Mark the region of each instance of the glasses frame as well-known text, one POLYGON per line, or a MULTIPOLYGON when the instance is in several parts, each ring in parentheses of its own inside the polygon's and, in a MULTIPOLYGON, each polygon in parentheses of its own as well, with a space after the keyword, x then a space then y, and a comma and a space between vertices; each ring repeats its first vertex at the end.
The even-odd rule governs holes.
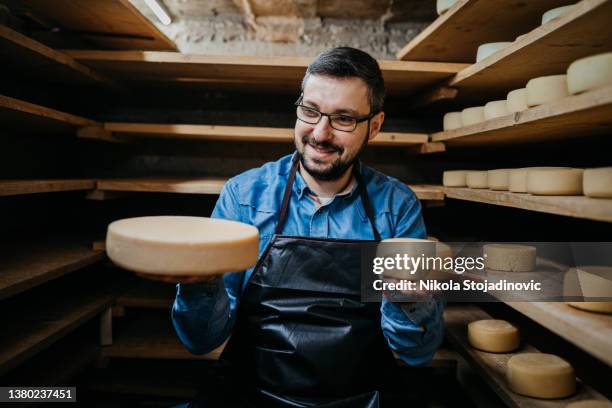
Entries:
POLYGON ((301 95, 297 101, 293 104, 296 108, 301 107, 317 112, 320 116, 316 122, 308 122, 302 119, 298 116, 296 111, 297 119, 303 122, 308 124, 315 125, 319 123, 324 116, 328 117, 329 123, 332 128, 339 131, 346 132, 354 132, 358 124, 367 121, 369 122, 375 115, 379 113, 378 111, 372 112, 366 115, 357 116, 353 116, 344 114, 330 114, 322 112, 312 107, 304 105, 301 103, 303 99, 303 95, 301 95), (346 117, 351 118, 355 120, 355 124, 352 130, 339 129, 333 126, 333 117, 346 117))

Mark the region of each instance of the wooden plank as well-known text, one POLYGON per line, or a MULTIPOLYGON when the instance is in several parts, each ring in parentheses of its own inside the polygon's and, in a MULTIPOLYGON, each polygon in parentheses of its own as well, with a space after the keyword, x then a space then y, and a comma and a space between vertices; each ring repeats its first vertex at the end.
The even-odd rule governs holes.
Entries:
POLYGON ((26 242, 7 242, 3 244, 3 256, 0 265, 0 299, 4 299, 44 283, 93 264, 100 261, 104 258, 104 252, 91 250, 85 241, 68 237, 55 237, 54 239, 44 240, 30 240, 26 242))
MULTIPOLYGON (((306 69, 313 59, 309 57, 268 57, 246 56, 222 56, 187 54, 164 52, 95 51, 65 50, 66 53, 82 63, 104 73, 110 77, 131 81, 158 81, 192 83, 203 85, 225 86, 243 89, 252 89, 299 94, 300 84, 306 69)), ((450 78, 469 65, 439 62, 423 62, 380 60, 379 64, 385 80, 387 91, 390 95, 407 95, 450 78)))
POLYGON ((55 0, 51 2, 44 0, 23 0, 24 5, 28 7, 33 14, 55 23, 65 30, 85 37, 101 48, 139 50, 164 50, 173 51, 177 50, 176 45, 160 31, 127 0, 88 0, 86 5, 79 1, 69 0, 55 0))
POLYGON ((510 407, 526 407, 559 408, 564 407, 571 402, 591 399, 608 400, 603 396, 583 383, 578 382, 577 393, 567 398, 551 400, 546 400, 527 397, 516 394, 509 389, 506 382, 506 376, 507 362, 513 355, 525 352, 538 352, 537 349, 527 344, 523 344, 515 353, 490 353, 477 350, 470 346, 467 337, 467 324, 472 321, 483 319, 491 319, 492 317, 477 307, 466 305, 452 305, 446 308, 444 315, 447 337, 449 341, 466 360, 480 375, 500 398, 510 407))
POLYGON ((540 24, 541 16, 545 11, 563 5, 574 3, 574 0, 459 0, 452 8, 438 18, 397 53, 397 58, 402 60, 423 61, 441 61, 474 62, 478 46, 484 43, 504 41, 513 41, 517 36, 529 31, 540 24))
POLYGON ((554 102, 534 107, 518 113, 508 115, 458 129, 435 133, 431 135, 432 141, 443 142, 447 145, 453 146, 492 145, 502 145, 549 141, 593 135, 608 134, 612 131, 612 86, 607 86, 593 91, 578 95, 570 96, 554 102))
POLYGON ((612 366, 612 315, 584 311, 572 307, 562 302, 507 302, 508 305, 543 326, 601 360, 612 366))
POLYGON ((170 284, 152 281, 140 280, 134 287, 127 290, 117 297, 116 304, 118 306, 141 308, 148 308, 169 310, 174 300, 176 289, 174 284, 170 284))
POLYGON ((612 222, 612 199, 604 199, 592 198, 584 196, 539 196, 521 193, 513 193, 506 191, 497 191, 482 189, 456 188, 444 188, 444 193, 446 197, 456 199, 496 205, 552 214, 599 221, 612 222))
POLYGON ((505 99, 507 92, 525 86, 529 79, 545 75, 564 74, 569 64, 579 58, 612 50, 612 32, 609 28, 609 23, 612 16, 612 3, 608 0, 581 0, 571 11, 548 23, 535 29, 520 40, 514 42, 510 46, 459 72, 447 85, 459 89, 458 99, 462 101, 479 101, 484 102, 495 99, 505 99))
POLYGON ((5 26, 0 25, 0 60, 4 61, 4 69, 14 69, 20 75, 44 79, 46 81, 78 85, 103 85, 108 87, 117 88, 116 84, 88 67, 77 62, 71 57, 48 47, 5 26))
POLYGON ((90 179, 75 179, 71 180, 61 179, 40 179, 38 180, 0 180, 0 196, 23 195, 28 194, 85 190, 91 190, 95 188, 95 181, 90 179))

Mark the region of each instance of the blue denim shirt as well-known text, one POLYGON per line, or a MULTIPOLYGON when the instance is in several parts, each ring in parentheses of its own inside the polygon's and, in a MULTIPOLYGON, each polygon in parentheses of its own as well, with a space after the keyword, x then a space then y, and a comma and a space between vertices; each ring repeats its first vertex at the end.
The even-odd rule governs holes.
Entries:
MULTIPOLYGON (((250 268, 242 280, 242 272, 228 273, 214 283, 177 285, 177 293, 172 312, 173 323, 180 340, 192 353, 199 354, 207 353, 217 347, 230 335, 236 320, 236 314, 241 295, 254 268, 250 268)), ((290 172, 292 155, 288 155, 275 162, 270 162, 259 168, 250 170, 230 179, 225 185, 213 211, 212 217, 234 220, 254 225, 259 229, 260 235, 259 255, 261 255, 272 238, 278 219, 284 189, 290 172)), ((356 184, 348 194, 338 195, 328 204, 320 206, 308 195, 312 193, 298 171, 295 180, 283 235, 330 238, 359 239, 375 239, 356 184)), ((383 299, 381 306, 381 327, 391 349, 396 352, 403 361, 410 365, 420 365, 428 363, 443 339, 443 302, 435 298, 403 307, 383 299)), ((382 238, 403 237, 426 238, 426 233, 421 211, 421 206, 413 191, 403 183, 361 164, 361 173, 374 211, 376 227, 382 238)))

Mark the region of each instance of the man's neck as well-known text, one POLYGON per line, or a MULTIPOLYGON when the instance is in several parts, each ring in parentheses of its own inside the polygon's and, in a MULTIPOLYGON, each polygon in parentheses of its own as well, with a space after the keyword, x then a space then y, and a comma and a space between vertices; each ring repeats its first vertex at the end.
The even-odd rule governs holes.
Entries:
POLYGON ((332 197, 346 189, 352 179, 352 165, 339 179, 328 181, 319 180, 311 176, 303 167, 301 163, 300 164, 299 171, 308 186, 317 196, 324 197, 332 197))

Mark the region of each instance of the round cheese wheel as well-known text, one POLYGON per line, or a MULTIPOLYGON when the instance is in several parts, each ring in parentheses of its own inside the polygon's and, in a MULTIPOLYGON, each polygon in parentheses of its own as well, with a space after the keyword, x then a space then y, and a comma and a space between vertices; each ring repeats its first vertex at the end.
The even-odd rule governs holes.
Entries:
POLYGON ((532 79, 526 84, 527 103, 529 107, 535 106, 555 101, 567 97, 569 94, 567 87, 566 75, 552 75, 548 76, 544 76, 532 79))
POLYGON ((488 171, 468 171, 466 177, 466 183, 469 188, 484 189, 488 188, 488 171))
POLYGON ((493 43, 486 43, 479 46, 477 50, 476 62, 480 62, 489 56, 509 46, 513 42, 495 42, 493 43))
POLYGON ((460 128, 463 126, 462 121, 462 113, 460 112, 449 112, 444 115, 443 120, 443 130, 451 130, 460 128))
POLYGON ((472 107, 464 109, 462 112, 461 118, 463 126, 467 126, 479 123, 484 121, 484 109, 483 105, 478 107, 472 107))
POLYGON ((482 351, 497 353, 506 353, 518 348, 520 341, 518 329, 514 326, 505 320, 486 319, 470 322, 468 325, 468 339, 471 346, 482 351))
POLYGON ((497 169, 493 170, 489 170, 487 178, 488 178, 488 188, 495 190, 508 190, 509 184, 509 177, 510 169, 497 169))
POLYGON ((571 168, 532 168, 527 171, 527 192, 536 195, 582 195, 582 183, 583 169, 571 168))
POLYGON ((521 88, 508 92, 506 101, 507 105, 507 108, 510 113, 520 112, 524 110, 528 109, 526 88, 521 88))
POLYGON ((504 116, 510 113, 508 109, 506 100, 500 100, 496 101, 492 101, 485 104, 484 109, 484 116, 485 120, 488 120, 499 117, 504 116))
POLYGON ((124 219, 112 222, 108 227, 106 241, 106 250, 109 257, 115 264, 126 269, 140 273, 158 275, 193 276, 213 275, 244 270, 252 266, 258 261, 259 235, 257 228, 251 225, 233 221, 200 217, 176 216, 150 216, 124 219))
MULTIPOLYGON (((383 239, 377 247, 376 256, 384 258, 393 258, 397 255, 418 258, 422 256, 428 257, 432 257, 436 256, 436 242, 428 239, 410 238, 400 237, 396 238, 383 239)), ((409 270, 402 268, 393 268, 385 269, 383 273, 383 277, 397 279, 414 280, 427 279, 430 272, 432 272, 421 267, 415 270, 409 270)))
POLYGON ((585 400, 581 401, 578 401, 570 403, 564 407, 566 408, 612 408, 612 402, 605 400, 585 400))
POLYGON ((527 193, 527 174, 528 170, 533 169, 538 169, 542 168, 547 169, 564 169, 561 167, 528 167, 524 168, 510 169, 509 178, 508 190, 512 192, 521 193, 527 193))
POLYGON ((605 313, 610 314, 612 313, 612 302, 602 301, 604 302, 566 302, 572 307, 591 312, 605 313))
POLYGON ((448 187, 465 187, 467 184, 466 178, 467 174, 467 170, 453 170, 449 171, 443 171, 443 186, 448 187))
POLYGON ((576 269, 583 297, 591 297, 612 298, 612 267, 608 266, 587 265, 574 268, 576 269))
POLYGON ((542 353, 522 353, 514 356, 509 359, 507 365, 507 378, 510 389, 514 392, 523 395, 531 397, 547 399, 568 397, 573 394, 576 388, 576 381, 573 367, 565 360, 555 355, 542 353))
POLYGON ((583 191, 585 196, 599 198, 612 198, 612 167, 600 168, 586 169, 583 174, 583 191))
POLYGON ((575 61, 568 67, 567 74, 567 83, 569 94, 575 94, 587 91, 592 90, 612 84, 612 52, 608 52, 583 58, 575 61))
POLYGON ((437 14, 441 15, 453 6, 458 0, 437 0, 436 6, 437 14))
POLYGON ((569 6, 565 6, 559 7, 549 10, 542 15, 541 23, 542 25, 554 19, 559 17, 565 13, 566 13, 575 7, 575 5, 567 5, 569 6))
POLYGON ((532 246, 511 244, 487 244, 483 246, 484 263, 485 268, 499 271, 514 272, 528 272, 534 270, 536 262, 536 248, 532 246))

